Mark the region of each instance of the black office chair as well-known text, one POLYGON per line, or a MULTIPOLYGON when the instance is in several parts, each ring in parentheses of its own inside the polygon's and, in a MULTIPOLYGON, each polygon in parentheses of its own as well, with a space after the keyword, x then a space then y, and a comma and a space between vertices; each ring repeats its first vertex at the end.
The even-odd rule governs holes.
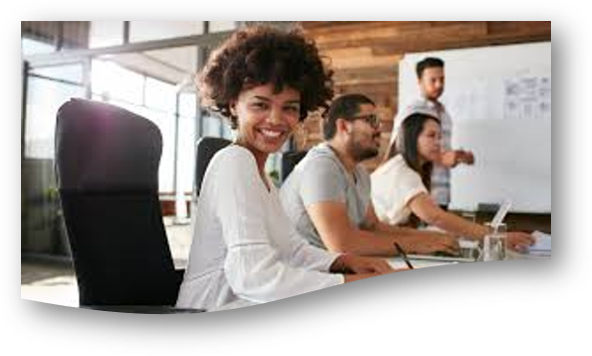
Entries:
POLYGON ((213 156, 220 150, 231 144, 232 142, 226 139, 217 137, 201 137, 196 144, 196 159, 195 170, 194 193, 194 202, 199 195, 204 175, 208 165, 213 156))
POLYGON ((206 170, 212 158, 218 151, 231 144, 232 142, 224 138, 212 137, 202 137, 197 140, 196 145, 196 154, 194 183, 191 206, 191 226, 194 228, 196 220, 196 215, 198 199, 206 170))
POLYGON ((199 312, 204 310, 174 308, 183 274, 183 270, 175 270, 164 227, 158 194, 158 170, 162 147, 162 139, 159 129, 149 120, 123 109, 102 103, 72 98, 58 110, 55 136, 56 166, 60 197, 78 284, 80 306, 85 308, 134 313, 186 313, 199 312))
POLYGON ((281 164, 282 182, 285 182, 288 176, 292 171, 297 164, 307 155, 307 151, 289 151, 282 154, 281 164))

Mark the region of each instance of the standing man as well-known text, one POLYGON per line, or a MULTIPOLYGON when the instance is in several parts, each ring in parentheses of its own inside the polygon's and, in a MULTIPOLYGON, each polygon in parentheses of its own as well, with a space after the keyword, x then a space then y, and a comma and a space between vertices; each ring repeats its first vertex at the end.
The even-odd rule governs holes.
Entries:
POLYGON ((440 120, 442 132, 442 153, 440 159, 435 163, 431 179, 432 185, 431 190, 432 196, 435 200, 442 208, 447 209, 450 202, 450 169, 455 167, 461 163, 472 165, 474 162, 474 156, 472 152, 463 150, 451 150, 452 121, 444 105, 438 100, 444 92, 445 77, 444 70, 444 61, 438 58, 428 57, 417 63, 416 70, 421 97, 413 102, 398 113, 395 120, 391 137, 391 144, 397 135, 400 128, 400 124, 404 118, 414 113, 421 113, 436 117, 440 120))
POLYGON ((414 229, 389 226, 379 221, 375 214, 371 199, 370 178, 367 171, 359 164, 363 161, 378 156, 380 141, 380 120, 376 113, 376 108, 373 102, 365 96, 357 94, 343 95, 334 100, 324 119, 323 128, 325 141, 311 149, 303 159, 294 169, 282 186, 280 196, 284 209, 301 236, 305 237, 311 244, 331 251, 364 255, 392 256, 397 254, 394 242, 398 243, 410 253, 426 254, 438 251, 454 253, 459 246, 451 235, 432 232, 421 232, 414 229))

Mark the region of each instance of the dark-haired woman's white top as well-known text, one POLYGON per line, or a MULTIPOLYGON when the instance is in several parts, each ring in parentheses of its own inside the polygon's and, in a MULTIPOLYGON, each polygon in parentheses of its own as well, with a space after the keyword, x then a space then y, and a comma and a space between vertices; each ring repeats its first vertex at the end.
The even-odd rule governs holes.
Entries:
POLYGON ((371 175, 371 180, 372 202, 377 216, 380 221, 393 225, 399 225, 407 223, 412 213, 409 204, 416 196, 422 193, 429 194, 427 189, 423 183, 420 175, 407 164, 402 155, 399 154, 393 157, 374 171, 371 175))
POLYGON ((283 210, 275 187, 268 178, 269 191, 259 175, 255 159, 251 152, 241 146, 231 145, 217 153, 212 159, 205 174, 194 218, 193 239, 188 266, 180 290, 177 302, 178 307, 204 308, 209 310, 216 309, 241 299, 256 303, 263 303, 344 283, 344 275, 328 273, 330 266, 339 255, 313 247, 298 235, 283 210))

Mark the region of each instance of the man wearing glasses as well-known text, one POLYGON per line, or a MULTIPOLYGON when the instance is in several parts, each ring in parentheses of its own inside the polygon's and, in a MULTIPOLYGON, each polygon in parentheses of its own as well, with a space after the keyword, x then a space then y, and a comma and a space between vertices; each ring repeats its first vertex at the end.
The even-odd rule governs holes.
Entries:
POLYGON ((452 236, 433 232, 420 232, 413 229, 393 227, 378 221, 371 202, 371 190, 368 172, 359 164, 363 161, 378 156, 380 144, 380 120, 376 113, 375 103, 367 97, 359 94, 342 95, 334 101, 325 115, 323 124, 324 142, 312 148, 304 158, 294 169, 282 186, 280 196, 284 208, 299 233, 315 246, 342 253, 347 252, 363 255, 392 256, 397 254, 395 242, 411 253, 426 254, 439 251, 454 253, 458 247, 452 236))

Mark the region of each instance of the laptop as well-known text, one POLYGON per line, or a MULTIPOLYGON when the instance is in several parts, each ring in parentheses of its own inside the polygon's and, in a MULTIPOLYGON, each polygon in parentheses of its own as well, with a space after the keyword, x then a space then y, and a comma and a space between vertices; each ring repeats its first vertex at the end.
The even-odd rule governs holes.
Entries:
POLYGON ((502 204, 495 215, 491 222, 491 223, 494 227, 497 226, 502 223, 505 217, 509 211, 512 205, 511 200, 507 200, 502 203, 502 204))
MULTIPOLYGON (((451 263, 456 262, 462 263, 463 262, 475 262, 475 259, 452 256, 425 255, 420 255, 408 254, 408 258, 411 260, 418 260, 440 262, 447 262, 451 263)), ((510 200, 505 200, 500 206, 494 217, 491 222, 492 226, 497 226, 502 223, 510 209, 511 209, 512 203, 510 200)))

